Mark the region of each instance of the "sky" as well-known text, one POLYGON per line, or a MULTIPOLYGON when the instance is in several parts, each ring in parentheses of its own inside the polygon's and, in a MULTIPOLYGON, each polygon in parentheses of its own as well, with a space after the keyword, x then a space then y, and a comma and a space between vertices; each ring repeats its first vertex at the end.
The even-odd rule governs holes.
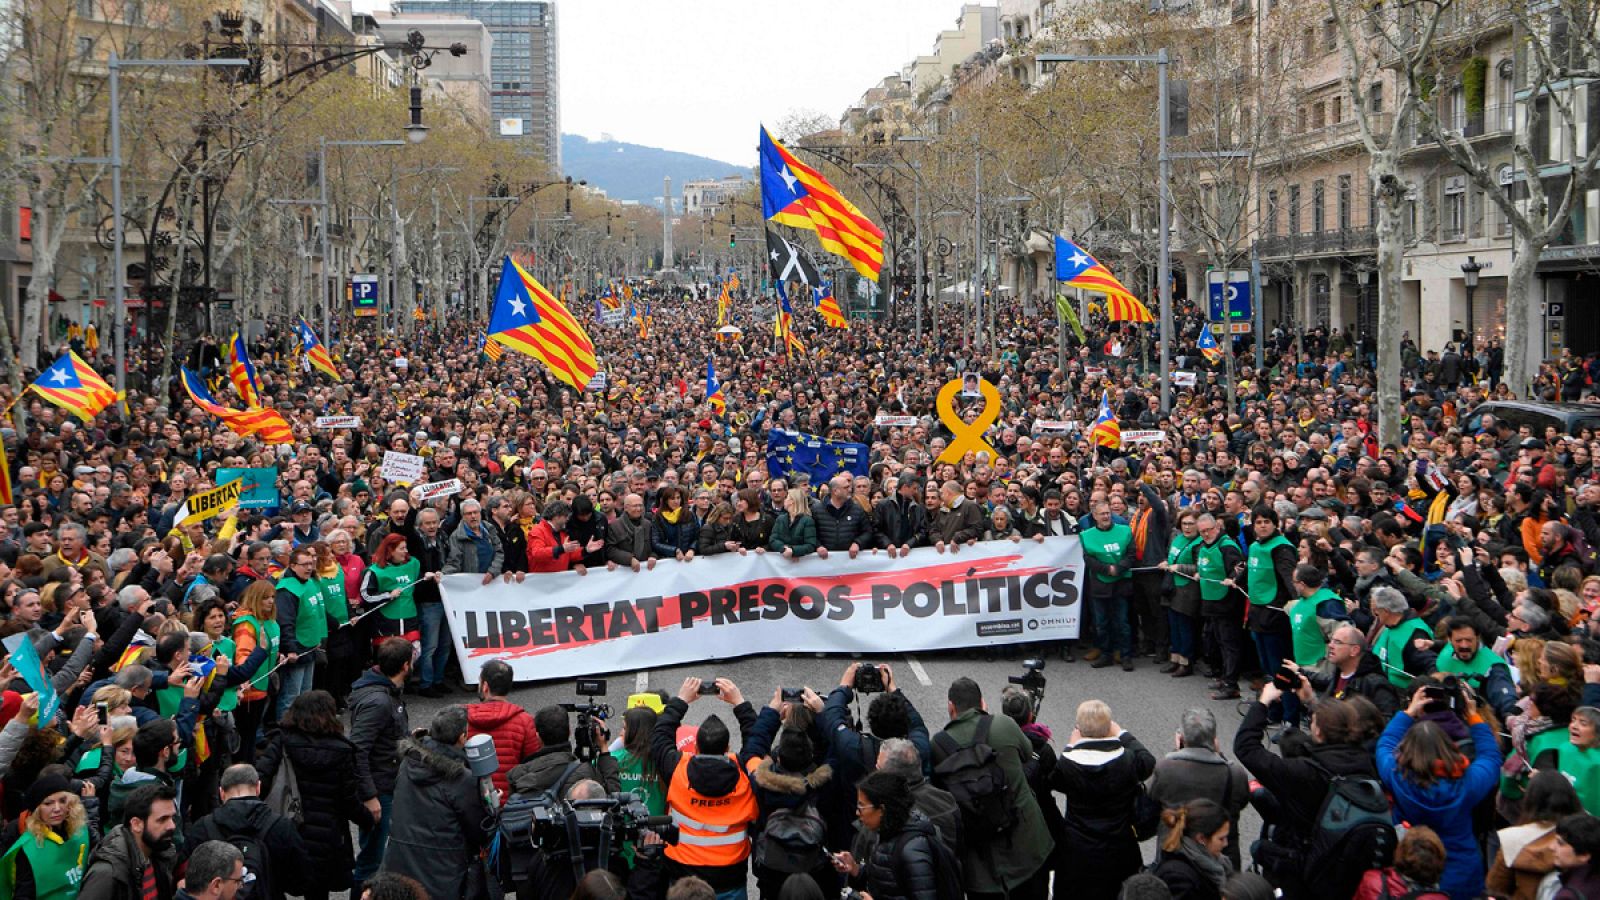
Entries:
POLYGON ((693 153, 741 165, 754 165, 759 124, 776 122, 794 109, 821 112, 834 120, 865 91, 918 55, 930 53, 939 30, 955 27, 962 0, 556 0, 560 42, 562 131, 594 138, 607 133, 618 140, 693 153))

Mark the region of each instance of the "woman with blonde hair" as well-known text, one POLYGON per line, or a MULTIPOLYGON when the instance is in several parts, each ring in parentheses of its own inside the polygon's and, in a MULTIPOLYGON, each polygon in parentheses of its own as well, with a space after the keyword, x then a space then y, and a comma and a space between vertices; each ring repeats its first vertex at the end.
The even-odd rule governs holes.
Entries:
POLYGON ((787 559, 797 559, 814 553, 818 545, 815 524, 810 514, 810 500, 803 488, 791 488, 785 496, 783 509, 773 527, 768 549, 782 554, 787 559))
MULTIPOLYGON (((0 860, 0 896, 22 900, 70 900, 76 896, 90 854, 92 842, 88 811, 59 766, 52 766, 43 771, 26 792, 24 805, 27 810, 21 835, 0 860)), ((83 789, 92 797, 94 788, 86 783, 83 789)))
POLYGON ((275 586, 271 581, 262 579, 252 582, 241 595, 233 626, 233 641, 235 648, 234 665, 244 663, 259 644, 267 649, 267 661, 241 692, 234 719, 240 742, 240 753, 248 758, 254 755, 256 737, 261 723, 272 702, 270 672, 278 665, 279 627, 276 619, 275 586))

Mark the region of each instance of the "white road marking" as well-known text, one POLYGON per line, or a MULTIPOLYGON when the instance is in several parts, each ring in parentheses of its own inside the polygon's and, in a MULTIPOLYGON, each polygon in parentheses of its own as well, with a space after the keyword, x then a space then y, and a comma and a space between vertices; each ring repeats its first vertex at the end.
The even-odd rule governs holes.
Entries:
POLYGON ((932 686, 932 682, 924 668, 915 658, 909 655, 905 655, 905 659, 911 671, 922 686, 927 687, 932 686))

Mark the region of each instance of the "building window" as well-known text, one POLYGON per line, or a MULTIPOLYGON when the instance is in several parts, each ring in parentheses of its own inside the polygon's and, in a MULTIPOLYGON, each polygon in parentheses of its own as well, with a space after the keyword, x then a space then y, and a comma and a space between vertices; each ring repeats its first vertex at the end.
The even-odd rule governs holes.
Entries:
POLYGON ((76 8, 77 13, 80 17, 91 18, 95 17, 95 4, 94 0, 77 0, 76 8))
POLYGON ((1323 48, 1325 52, 1334 52, 1337 48, 1337 41, 1338 35, 1336 25, 1333 19, 1324 20, 1322 27, 1323 48))
POLYGON ((1449 108, 1448 119, 1448 128, 1459 133, 1464 133, 1466 128, 1467 113, 1464 89, 1458 86, 1451 90, 1448 97, 1449 108))
POLYGON ((127 24, 134 25, 142 25, 145 21, 145 14, 142 0, 128 0, 124 8, 124 18, 127 24))
POLYGON ((1383 86, 1381 82, 1376 82, 1370 85, 1368 95, 1368 110, 1373 113, 1381 113, 1383 109, 1384 98, 1383 97, 1383 86))
POLYGON ((1326 123, 1325 114, 1325 106, 1323 102, 1319 101, 1312 105, 1311 120, 1311 128, 1319 130, 1325 127, 1326 123))
POLYGON ((79 36, 76 45, 78 59, 83 60, 90 58, 94 54, 95 40, 91 37, 85 37, 79 36))
POLYGON ((1315 56, 1317 48, 1316 33, 1315 29, 1311 27, 1306 27, 1302 34, 1302 46, 1303 56, 1308 60, 1315 56))
POLYGON ((1289 209, 1288 218, 1289 234, 1296 235, 1301 234, 1300 221, 1300 198, 1301 194, 1299 185, 1291 185, 1289 189, 1289 209))
POLYGON ((1324 231, 1325 215, 1325 182, 1321 180, 1316 180, 1313 185, 1312 212, 1312 231, 1318 233, 1324 231))
POLYGON ((1415 184, 1409 184, 1404 196, 1402 213, 1405 239, 1409 242, 1416 241, 1418 234, 1418 221, 1419 213, 1418 206, 1419 194, 1415 184))
POLYGON ((1342 106, 1342 96, 1336 95, 1329 100, 1329 120, 1330 124, 1338 124, 1343 121, 1342 106))
POLYGON ((1267 192, 1265 220, 1265 231, 1267 235, 1274 236, 1278 234, 1278 224, 1279 196, 1277 190, 1267 192))
POLYGON ((1443 190, 1442 215, 1444 229, 1443 240, 1460 240, 1465 237, 1466 219, 1466 188, 1464 176, 1453 176, 1446 179, 1443 190))
POLYGON ((1337 203, 1338 227, 1342 232, 1351 228, 1352 179, 1350 175, 1339 175, 1337 183, 1338 196, 1337 203))

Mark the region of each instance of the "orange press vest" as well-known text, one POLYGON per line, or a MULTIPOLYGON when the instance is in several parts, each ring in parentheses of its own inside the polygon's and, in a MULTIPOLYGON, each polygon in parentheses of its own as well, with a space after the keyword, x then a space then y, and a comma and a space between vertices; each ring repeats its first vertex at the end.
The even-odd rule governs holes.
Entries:
MULTIPOLYGON (((669 845, 665 851, 668 857, 681 865, 701 867, 722 867, 742 864, 750 854, 749 826, 758 818, 758 809, 750 782, 741 771, 736 789, 724 796, 712 797, 699 793, 689 783, 687 768, 693 756, 684 753, 671 777, 666 798, 670 816, 680 830, 680 842, 675 846, 669 845)), ((731 753, 726 756, 737 768, 737 760, 731 753)))

